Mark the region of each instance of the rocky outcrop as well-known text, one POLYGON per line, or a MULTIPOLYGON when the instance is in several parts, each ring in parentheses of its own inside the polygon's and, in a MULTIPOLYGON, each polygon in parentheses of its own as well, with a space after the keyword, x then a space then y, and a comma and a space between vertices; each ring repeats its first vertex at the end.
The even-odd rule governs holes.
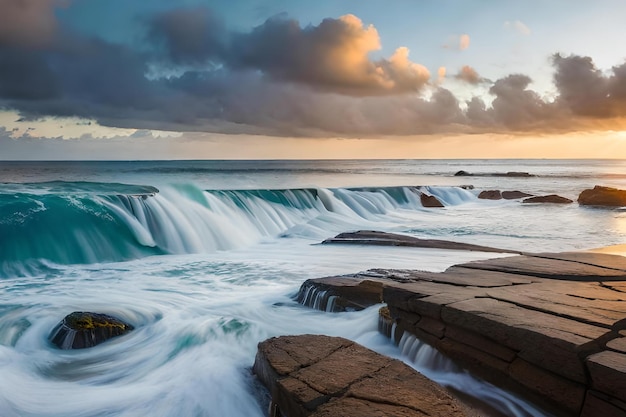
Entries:
POLYGON ((296 417, 361 417, 365 416, 416 417, 461 417, 471 415, 469 411, 439 386, 403 363, 381 355, 343 338, 313 335, 287 336, 269 339, 259 344, 253 370, 259 379, 270 391, 272 398, 270 415, 296 417))
POLYGON ((516 191, 502 191, 501 196, 502 194, 502 198, 508 200, 519 199, 534 196, 531 194, 527 193, 515 190, 516 191))
POLYGON ((441 208, 445 206, 434 196, 421 193, 420 196, 420 200, 423 207, 430 208, 441 208))
POLYGON ((484 190, 479 193, 478 198, 481 199, 498 200, 502 199, 502 195, 500 190, 484 190))
MULTIPOLYGON (((472 262, 454 266, 442 273, 435 273, 407 270, 372 270, 349 277, 341 277, 342 283, 352 279, 354 288, 369 280, 382 290, 382 300, 389 306, 382 316, 386 329, 395 329, 395 340, 407 331, 430 344, 471 371, 496 384, 513 390, 552 410, 556 415, 588 417, 595 416, 626 416, 626 259, 620 256, 594 253, 571 253, 532 254, 472 262)), ((333 289, 335 277, 307 281, 311 285, 323 285, 329 292, 333 289)), ((349 297, 346 291, 341 297, 349 297)))
POLYGON ((596 186, 592 189, 588 189, 581 192, 578 198, 579 205, 613 207, 621 207, 626 206, 626 190, 622 190, 614 188, 600 186, 596 186))
POLYGON ((522 172, 512 171, 504 173, 491 173, 475 174, 462 170, 460 170, 453 175, 456 176, 478 176, 501 177, 512 177, 521 178, 532 177, 536 176, 526 172, 522 172))
POLYGON ((506 253, 520 253, 518 252, 509 250, 470 244, 442 240, 430 239, 423 239, 409 236, 377 231, 365 231, 361 231, 341 233, 333 238, 325 239, 321 244, 349 244, 368 245, 391 246, 401 246, 423 248, 457 250, 506 253))
POLYGON ((463 170, 459 170, 453 175, 456 176, 471 176, 474 175, 468 172, 463 170))
POLYGON ((532 194, 527 193, 515 190, 515 191, 486 190, 485 190, 478 194, 478 198, 481 199, 497 200, 504 199, 508 200, 519 199, 528 197, 532 197, 532 194))
POLYGON ((65 317, 52 331, 49 337, 50 341, 56 346, 61 349, 81 349, 95 346, 107 340, 127 333, 133 329, 133 326, 111 316, 103 314, 86 312, 73 312, 65 317))
POLYGON ((522 203, 541 203, 562 204, 569 204, 573 203, 573 200, 554 194, 543 196, 537 196, 524 199, 522 203))

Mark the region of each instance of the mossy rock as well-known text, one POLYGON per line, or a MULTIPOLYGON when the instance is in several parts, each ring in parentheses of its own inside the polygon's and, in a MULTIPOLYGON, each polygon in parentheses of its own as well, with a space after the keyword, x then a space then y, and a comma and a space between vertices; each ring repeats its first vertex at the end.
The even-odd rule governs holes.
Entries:
POLYGON ((86 348, 95 346, 111 338, 123 335, 134 329, 132 325, 126 323, 117 318, 104 314, 85 312, 73 312, 65 317, 52 331, 49 338, 52 343, 59 348, 65 350, 86 348))

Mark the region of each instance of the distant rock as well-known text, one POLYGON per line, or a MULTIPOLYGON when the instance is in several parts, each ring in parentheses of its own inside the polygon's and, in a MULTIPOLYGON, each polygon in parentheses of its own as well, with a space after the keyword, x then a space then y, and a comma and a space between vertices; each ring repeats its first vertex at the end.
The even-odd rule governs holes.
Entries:
POLYGON ((522 172, 512 171, 504 173, 487 173, 475 174, 462 170, 460 170, 453 175, 456 176, 477 176, 500 177, 513 177, 522 178, 533 177, 536 176, 527 172, 522 172))
POLYGON ((578 198, 578 203, 581 205, 613 207, 619 207, 626 206, 626 190, 622 190, 614 188, 600 186, 596 186, 592 189, 588 189, 581 192, 578 198))
POLYGON ((473 176, 473 174, 463 170, 460 170, 453 175, 456 176, 473 176))
POLYGON ((502 195, 500 191, 498 190, 486 190, 481 192, 478 196, 479 199, 498 200, 502 199, 502 195))
POLYGON ((134 329, 132 325, 126 323, 114 317, 103 314, 87 312, 73 312, 65 317, 52 331, 49 338, 54 345, 64 350, 86 348, 95 346, 111 338, 125 334, 134 329))
POLYGON ((270 416, 351 417, 374 416, 405 417, 459 417, 476 415, 449 394, 446 390, 400 361, 379 354, 344 338, 314 335, 285 336, 269 339, 259 344, 253 371, 270 392, 272 396, 270 416))
POLYGON ((441 208, 445 206, 434 196, 421 193, 420 196, 420 200, 423 207, 432 208, 441 208))
POLYGON ((474 185, 469 184, 467 185, 461 185, 458 187, 466 190, 471 190, 475 188, 474 185))
POLYGON ((573 200, 560 196, 553 194, 550 195, 531 197, 523 200, 523 203, 542 203, 563 204, 568 204, 573 203, 573 200))
POLYGON ((373 231, 361 230, 361 231, 341 233, 333 238, 326 239, 321 243, 326 244, 350 244, 367 245, 390 246, 403 246, 423 248, 474 251, 504 253, 520 253, 515 251, 465 243, 433 239, 423 239, 410 236, 378 231, 373 231))
POLYGON ((515 190, 517 191, 503 191, 501 194, 503 199, 511 200, 515 199, 519 199, 528 197, 532 197, 533 195, 531 194, 519 191, 515 190))
POLYGON ((521 172, 511 171, 513 172, 508 172, 505 174, 499 174, 501 175, 496 174, 496 176, 516 177, 531 177, 535 176, 527 172, 521 172))

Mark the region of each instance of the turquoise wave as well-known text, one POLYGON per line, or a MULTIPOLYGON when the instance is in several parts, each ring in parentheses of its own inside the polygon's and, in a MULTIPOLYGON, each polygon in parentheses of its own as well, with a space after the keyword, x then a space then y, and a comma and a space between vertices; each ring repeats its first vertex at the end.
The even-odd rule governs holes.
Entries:
POLYGON ((267 236, 276 237, 297 226, 302 227, 317 220, 313 229, 324 238, 349 226, 382 218, 396 208, 422 210, 419 193, 435 194, 448 206, 475 198, 469 191, 451 187, 399 187, 332 189, 234 190, 202 190, 190 184, 174 186, 160 191, 150 186, 78 182, 49 182, 30 184, 0 184, 0 275, 7 276, 34 262, 65 264, 83 264, 129 260, 152 255, 209 252, 231 249, 255 243, 267 236))

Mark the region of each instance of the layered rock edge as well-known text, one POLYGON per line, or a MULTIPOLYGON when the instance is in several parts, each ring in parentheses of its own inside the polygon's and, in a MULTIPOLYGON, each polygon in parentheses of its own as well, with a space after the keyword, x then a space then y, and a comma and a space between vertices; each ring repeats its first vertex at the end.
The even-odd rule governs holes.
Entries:
POLYGON ((358 309, 383 302, 388 306, 387 319, 396 331, 391 336, 398 340, 405 331, 430 344, 472 372, 495 384, 519 393, 558 415, 588 417, 601 415, 605 417, 626 416, 626 258, 609 254, 568 252, 558 253, 529 254, 467 263, 453 266, 441 273, 406 270, 390 270, 376 269, 357 274, 308 280, 302 285, 299 297, 301 302, 316 299, 317 308, 330 311, 358 309))
POLYGON ((467 417, 476 415, 438 385, 400 361, 379 354, 344 338, 315 335, 300 335, 271 338, 259 344, 253 371, 271 393, 270 416, 311 417, 333 416, 352 417, 374 416, 405 417, 420 416, 443 417, 467 417))

